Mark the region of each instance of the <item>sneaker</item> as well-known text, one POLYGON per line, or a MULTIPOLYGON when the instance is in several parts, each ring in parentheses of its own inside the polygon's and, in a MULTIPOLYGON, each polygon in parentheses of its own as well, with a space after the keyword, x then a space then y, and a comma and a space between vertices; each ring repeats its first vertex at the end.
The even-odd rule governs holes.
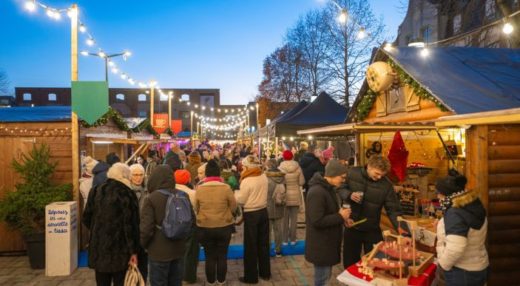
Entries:
POLYGON ((278 258, 282 257, 282 253, 280 252, 275 252, 275 256, 278 258))
POLYGON ((298 243, 295 241, 291 241, 290 244, 292 246, 294 246, 298 243))

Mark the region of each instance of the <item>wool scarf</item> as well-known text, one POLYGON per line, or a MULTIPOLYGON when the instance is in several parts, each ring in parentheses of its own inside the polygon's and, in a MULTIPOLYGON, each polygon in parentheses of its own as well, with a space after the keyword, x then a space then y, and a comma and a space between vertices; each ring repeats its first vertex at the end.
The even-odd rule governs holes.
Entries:
POLYGON ((260 176, 262 173, 262 171, 260 167, 254 167, 252 168, 248 168, 241 173, 240 183, 241 182, 245 179, 245 178, 250 177, 260 176))

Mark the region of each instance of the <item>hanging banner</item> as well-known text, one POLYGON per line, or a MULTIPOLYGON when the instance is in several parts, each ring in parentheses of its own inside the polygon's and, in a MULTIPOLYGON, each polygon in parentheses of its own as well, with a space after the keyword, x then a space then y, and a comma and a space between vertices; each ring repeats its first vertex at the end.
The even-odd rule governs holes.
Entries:
POLYGON ((103 82, 95 81, 74 81, 71 83, 72 89, 71 97, 72 103, 72 111, 76 113, 80 119, 84 120, 89 124, 93 124, 106 113, 109 109, 108 87, 108 83, 104 81, 103 82))
POLYGON ((153 119, 153 121, 152 126, 155 131, 160 134, 164 132, 168 127, 168 113, 155 113, 153 119))
POLYGON ((181 132, 182 130, 182 120, 171 120, 171 128, 174 134, 177 134, 181 132))

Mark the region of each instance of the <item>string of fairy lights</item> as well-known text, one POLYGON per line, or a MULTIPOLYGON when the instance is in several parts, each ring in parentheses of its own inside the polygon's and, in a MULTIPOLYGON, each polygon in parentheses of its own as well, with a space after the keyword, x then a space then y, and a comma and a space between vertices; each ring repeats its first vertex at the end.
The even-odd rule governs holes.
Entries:
MULTIPOLYGON (((184 100, 181 98, 176 98, 171 91, 167 94, 161 89, 159 82, 153 80, 148 82, 142 80, 138 80, 122 69, 105 51, 98 42, 84 20, 77 15, 80 35, 83 36, 82 43, 87 46, 79 53, 85 56, 91 55, 95 55, 106 60, 111 72, 115 75, 119 75, 120 79, 125 81, 132 86, 137 86, 143 89, 154 89, 159 93, 160 97, 169 99, 180 104, 184 104, 187 109, 189 109, 194 117, 199 120, 201 127, 207 130, 212 130, 219 131, 224 130, 228 131, 242 127, 248 122, 249 110, 255 111, 255 106, 248 106, 233 108, 215 108, 197 104, 193 104, 188 100, 184 100), (207 115, 208 112, 215 113, 219 113, 219 117, 207 115), (86 49, 97 48, 97 53, 92 53, 86 49)), ((76 15, 71 14, 76 10, 69 8, 56 8, 36 0, 26 0, 24 4, 24 8, 31 13, 37 13, 38 10, 43 10, 49 18, 58 21, 62 19, 62 14, 66 14, 71 18, 76 15)), ((126 50, 118 55, 123 55, 124 61, 133 54, 130 51, 126 50)))

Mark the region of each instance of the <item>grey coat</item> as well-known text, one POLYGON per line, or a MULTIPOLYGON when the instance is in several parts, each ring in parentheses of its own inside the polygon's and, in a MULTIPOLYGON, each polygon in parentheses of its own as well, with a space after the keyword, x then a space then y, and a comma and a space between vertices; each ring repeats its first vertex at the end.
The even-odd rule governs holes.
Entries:
POLYGON ((288 161, 284 161, 279 165, 279 170, 285 173, 285 180, 287 196, 286 201, 286 206, 300 206, 302 196, 300 187, 302 187, 305 183, 305 178, 301 169, 297 161, 289 160, 288 161))
POLYGON ((268 179, 268 196, 267 207, 269 219, 278 219, 283 218, 284 212, 285 207, 275 204, 273 196, 276 184, 285 184, 285 174, 276 169, 272 170, 269 170, 265 172, 268 179))

